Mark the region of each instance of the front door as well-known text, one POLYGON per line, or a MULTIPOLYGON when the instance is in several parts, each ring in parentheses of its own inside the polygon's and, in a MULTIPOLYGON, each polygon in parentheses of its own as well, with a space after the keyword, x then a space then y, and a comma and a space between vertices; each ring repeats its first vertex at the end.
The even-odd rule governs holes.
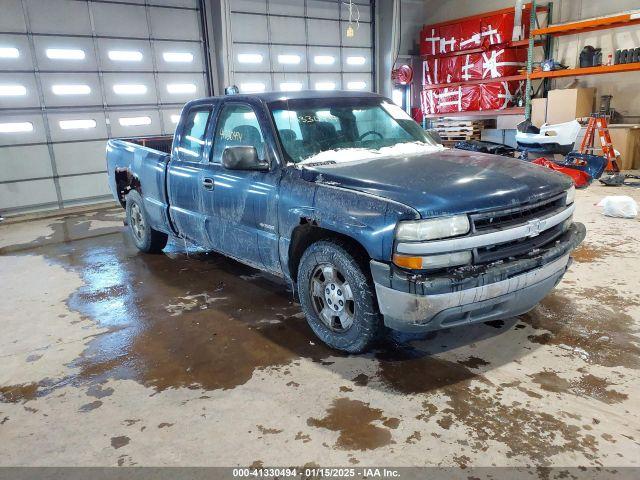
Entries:
POLYGON ((204 230, 206 214, 202 207, 200 196, 203 174, 203 156, 206 157, 206 133, 212 118, 212 105, 196 105, 184 114, 177 131, 180 132, 176 137, 174 142, 171 161, 167 173, 167 187, 170 218, 180 237, 187 239, 207 248, 208 242, 204 230))
POLYGON ((211 163, 207 171, 213 181, 212 205, 206 207, 211 217, 206 223, 208 236, 212 240, 214 249, 254 265, 276 272, 280 271, 278 252, 277 219, 277 194, 281 171, 265 138, 257 114, 264 115, 262 111, 257 112, 248 104, 232 102, 227 102, 220 111, 213 135, 213 143, 210 159, 211 163), (221 164, 224 148, 233 146, 254 146, 261 160, 270 160, 271 169, 267 172, 228 170, 221 164))

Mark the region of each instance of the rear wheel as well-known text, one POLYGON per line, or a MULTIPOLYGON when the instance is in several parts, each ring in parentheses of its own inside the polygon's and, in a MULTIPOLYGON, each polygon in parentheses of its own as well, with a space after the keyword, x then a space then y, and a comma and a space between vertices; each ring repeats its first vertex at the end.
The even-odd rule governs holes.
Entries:
POLYGON ((138 249, 146 253, 159 253, 166 245, 168 241, 168 235, 162 232, 157 231, 150 227, 148 217, 144 208, 142 198, 137 191, 132 191, 126 195, 126 217, 129 230, 138 249))
POLYGON ((345 245, 337 241, 322 241, 312 244, 303 254, 300 264, 297 281, 301 305, 310 326, 316 335, 330 347, 351 353, 358 353, 368 350, 378 339, 385 330, 377 306, 372 282, 364 272, 364 267, 346 250, 345 245))

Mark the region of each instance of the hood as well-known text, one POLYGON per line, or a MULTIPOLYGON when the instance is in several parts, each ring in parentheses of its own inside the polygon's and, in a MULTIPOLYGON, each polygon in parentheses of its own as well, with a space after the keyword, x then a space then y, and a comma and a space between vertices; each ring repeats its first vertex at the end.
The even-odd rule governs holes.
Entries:
POLYGON ((539 200, 560 193, 570 187, 572 183, 569 177, 546 168, 517 159, 475 152, 452 149, 434 153, 371 159, 351 162, 304 167, 302 175, 307 181, 330 184, 387 198, 415 208, 424 218, 507 208, 539 200))

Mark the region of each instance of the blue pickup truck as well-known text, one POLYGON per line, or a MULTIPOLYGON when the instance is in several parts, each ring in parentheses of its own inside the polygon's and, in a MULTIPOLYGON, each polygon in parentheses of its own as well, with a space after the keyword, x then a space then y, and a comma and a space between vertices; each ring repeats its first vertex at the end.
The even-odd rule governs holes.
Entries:
POLYGON ((286 279, 295 285, 303 312, 316 335, 332 348, 354 353, 368 350, 389 328, 401 331, 422 332, 516 316, 530 310, 560 281, 571 261, 570 254, 585 237, 585 225, 573 222, 575 190, 569 177, 519 160, 444 148, 398 107, 384 97, 369 93, 337 92, 299 92, 215 97, 192 101, 184 107, 171 145, 160 142, 155 149, 122 140, 110 140, 106 148, 110 189, 126 211, 126 221, 137 247, 144 252, 160 252, 172 235, 286 279))

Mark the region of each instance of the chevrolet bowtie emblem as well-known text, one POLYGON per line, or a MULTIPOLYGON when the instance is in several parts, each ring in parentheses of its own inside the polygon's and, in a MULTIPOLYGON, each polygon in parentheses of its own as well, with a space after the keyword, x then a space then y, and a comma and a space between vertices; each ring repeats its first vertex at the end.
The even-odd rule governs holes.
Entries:
POLYGON ((527 222, 527 237, 534 237, 540 234, 543 230, 546 222, 539 219, 535 219, 527 222))

